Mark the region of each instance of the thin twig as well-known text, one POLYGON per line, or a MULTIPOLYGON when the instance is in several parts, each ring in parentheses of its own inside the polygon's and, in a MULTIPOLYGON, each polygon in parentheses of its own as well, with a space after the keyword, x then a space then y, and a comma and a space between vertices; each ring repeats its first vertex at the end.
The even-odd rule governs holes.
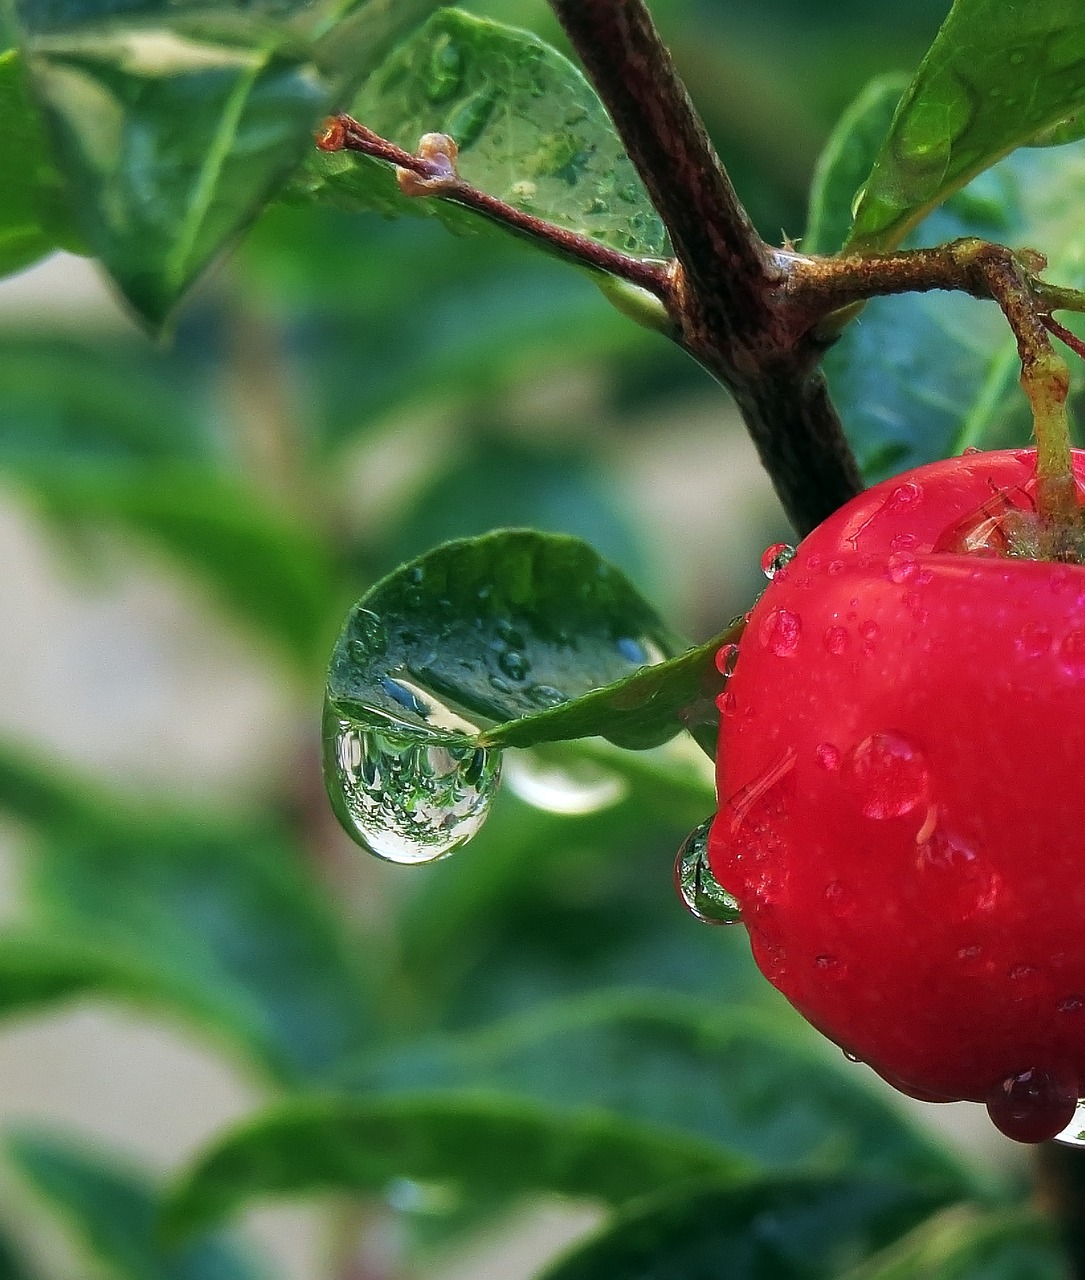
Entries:
POLYGON ((779 292, 786 279, 786 267, 758 235, 736 194, 642 0, 551 0, 552 6, 602 100, 672 239, 678 264, 676 275, 680 344, 733 393, 764 464, 796 529, 802 536, 863 488, 858 469, 816 365, 824 347, 808 332, 791 325, 792 315, 780 302, 779 292))
POLYGON ((325 151, 351 150, 395 165, 400 177, 400 188, 408 195, 437 197, 470 209, 521 234, 590 269, 616 276, 651 292, 667 306, 673 295, 672 276, 669 263, 629 256, 575 232, 554 225, 475 188, 459 176, 455 168, 455 143, 445 135, 427 135, 416 155, 383 138, 348 115, 330 117, 318 138, 318 146, 325 151), (405 181, 403 175, 414 175, 418 182, 405 181))
POLYGON ((1053 318, 1050 314, 1042 314, 1040 318, 1048 330, 1057 337, 1080 357, 1085 359, 1085 342, 1071 331, 1053 318))

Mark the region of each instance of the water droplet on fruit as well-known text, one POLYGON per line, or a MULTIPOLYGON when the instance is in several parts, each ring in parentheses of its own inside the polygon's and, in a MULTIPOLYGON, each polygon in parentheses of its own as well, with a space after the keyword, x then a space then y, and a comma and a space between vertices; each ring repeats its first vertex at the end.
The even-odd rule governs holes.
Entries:
POLYGON ((730 690, 726 690, 717 696, 715 700, 717 708, 722 714, 727 714, 734 711, 736 704, 735 695, 730 690))
POLYGON ((1009 970, 1008 977, 1015 982, 1020 982, 1028 980, 1038 975, 1039 970, 1036 966, 1027 964, 1016 964, 1009 970))
POLYGON ((710 818, 695 828, 683 843, 676 858, 674 870, 675 886, 684 905, 693 916, 706 923, 717 925, 735 924, 741 922, 741 908, 738 900, 720 885, 710 869, 708 858, 708 841, 713 819, 710 818))
POLYGON ((835 981, 843 980, 847 975, 847 968, 836 955, 828 954, 820 954, 815 959, 815 966, 819 973, 835 981))
POLYGON ((921 752, 900 736, 889 733, 874 733, 852 748, 844 762, 841 774, 845 787, 858 802, 865 816, 881 820, 904 816, 919 806, 928 804, 930 778, 926 763, 921 752))
POLYGON ((847 651, 849 639, 847 629, 841 626, 829 626, 824 635, 824 642, 826 650, 833 656, 841 656, 847 651))
POLYGON ((837 559, 830 562, 826 571, 832 576, 836 576, 843 572, 845 568, 844 561, 837 559))
POLYGON ((739 652, 739 645, 730 643, 722 646, 716 653, 715 662, 718 671, 724 675, 729 675, 739 652))
POLYGON ((847 1061, 854 1064, 862 1064, 862 1058, 847 1049, 842 1049, 842 1052, 847 1061))
POLYGON ((828 772, 834 772, 840 769, 841 763, 841 753, 837 747, 827 742, 819 745, 814 752, 817 762, 821 768, 828 772))
POLYGON ((1074 996, 1063 999, 1057 1006, 1058 1012, 1066 1014, 1072 1014, 1080 1011, 1085 1003, 1080 997, 1074 996))
POLYGON ((1060 665, 1067 674, 1075 678, 1085 677, 1085 630, 1074 630, 1067 633, 1059 643, 1057 652, 1060 665))
POLYGON ((789 544, 780 542, 769 546, 764 552, 761 558, 761 567, 765 577, 771 580, 775 578, 779 572, 787 566, 795 556, 795 548, 789 544))
POLYGON ((801 619, 794 613, 785 609, 776 609, 769 612, 761 621, 758 632, 761 645, 777 656, 789 656, 794 653, 798 645, 801 633, 801 619))
POLYGON ((1052 1139, 1062 1132, 1074 1119, 1077 1108, 1078 1084, 1072 1073, 1062 1068, 1048 1069, 1035 1068, 1007 1076, 990 1091, 985 1101, 992 1122, 1006 1136, 1021 1143, 1036 1143, 1052 1139))
POLYGON ((884 511, 901 512, 912 509, 922 500, 923 492, 921 485, 913 481, 908 481, 894 488, 885 502, 884 511))
POLYGON ((1015 641, 1015 648, 1027 658, 1040 658, 1050 651, 1053 639, 1051 630, 1039 622, 1030 622, 1024 626, 1015 641))
POLYGON ((348 714, 329 703, 325 715, 325 780, 337 814, 354 840, 378 858, 402 864, 424 864, 443 857, 472 838, 485 821, 500 779, 501 755, 456 738, 444 739, 374 715, 365 718, 348 714))
POLYGON ((628 794, 629 784, 625 778, 593 760, 571 757, 558 762, 532 750, 510 750, 505 753, 504 780, 509 789, 522 800, 537 809, 564 815, 584 815, 600 811, 619 803, 628 794))
POLYGON ((914 579, 919 570, 919 565, 914 555, 906 551, 898 551, 890 556, 887 565, 887 575, 890 581, 896 584, 904 584, 914 579))

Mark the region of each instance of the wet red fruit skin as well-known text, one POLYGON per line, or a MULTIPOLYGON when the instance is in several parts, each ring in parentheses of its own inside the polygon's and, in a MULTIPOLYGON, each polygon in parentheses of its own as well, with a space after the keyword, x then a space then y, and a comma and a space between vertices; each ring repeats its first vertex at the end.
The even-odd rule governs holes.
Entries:
MULTIPOLYGON (((740 901, 757 963, 768 979, 821 1031, 905 1092, 927 1100, 988 1100, 995 1123, 1020 1141, 1042 1140, 1068 1124, 1085 1082, 1085 568, 946 550, 1005 503, 1027 508, 1035 455, 1020 451, 972 455, 927 466, 868 490, 810 534, 752 611, 722 706, 718 785, 721 803, 708 846, 712 873, 740 901)), ((1074 453, 1079 485, 1085 477, 1085 453, 1074 453)))

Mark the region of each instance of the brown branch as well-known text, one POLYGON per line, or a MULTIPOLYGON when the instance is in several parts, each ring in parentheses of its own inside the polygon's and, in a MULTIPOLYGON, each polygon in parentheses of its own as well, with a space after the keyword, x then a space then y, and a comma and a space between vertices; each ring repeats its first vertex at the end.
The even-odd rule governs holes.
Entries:
POLYGON ((421 141, 416 155, 383 138, 348 115, 337 115, 326 121, 316 144, 325 151, 351 150, 395 165, 400 187, 407 196, 438 197, 470 209, 541 244, 580 265, 618 277, 649 291, 671 310, 673 290, 670 263, 632 257, 576 233, 547 222, 523 210, 480 191, 458 176, 455 165, 456 144, 448 135, 428 134, 421 141))
POLYGON ((816 365, 824 346, 791 326, 777 296, 787 270, 755 231, 726 174, 642 0, 550 0, 600 96, 671 237, 677 260, 679 342, 733 393, 787 513, 802 535, 863 488, 857 467, 816 365))

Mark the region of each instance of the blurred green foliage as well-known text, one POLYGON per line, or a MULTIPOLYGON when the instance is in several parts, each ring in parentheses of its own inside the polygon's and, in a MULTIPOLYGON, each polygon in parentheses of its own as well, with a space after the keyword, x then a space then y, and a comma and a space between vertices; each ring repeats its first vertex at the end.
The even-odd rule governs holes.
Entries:
MULTIPOLYGON (((337 165, 339 193, 307 140, 324 109, 368 92, 407 141, 423 126, 413 74, 433 41, 384 58, 437 7, 426 0, 188 5, 30 1, 15 5, 22 43, 0 56, 0 269, 13 272, 58 247, 92 250, 143 322, 171 330, 156 346, 133 323, 0 312, 0 479, 11 500, 31 503, 70 546, 107 529, 191 576, 202 607, 234 622, 296 710, 297 741, 277 774, 224 815, 190 812, 175 795, 135 796, 42 762, 42 743, 21 741, 0 753, 0 810, 26 829, 27 917, 0 939, 0 1012, 25 1014, 88 997, 118 1001, 230 1056, 276 1096, 274 1108, 213 1146, 169 1201, 173 1227, 207 1223, 251 1195, 328 1188, 362 1197, 366 1219, 399 1228, 395 1277, 414 1275, 531 1191, 554 1191, 622 1207, 612 1227, 548 1272, 554 1278, 699 1280, 727 1263, 735 1276, 920 1276, 933 1257, 953 1275, 1058 1275, 1058 1252, 1002 1179, 927 1138, 800 1023, 757 977, 741 930, 709 930, 684 913, 670 885, 675 849, 715 805, 709 767, 679 743, 625 756, 594 739, 553 758, 568 772, 589 763, 608 784, 584 812, 540 812, 509 786, 471 847, 430 869, 369 877, 365 904, 318 791, 317 711, 328 657, 348 607, 399 565, 444 541, 519 526, 580 538, 623 571, 621 614, 704 641, 749 606, 760 581, 759 550, 780 525, 772 509, 743 527, 710 501, 695 513, 706 543, 727 533, 738 571, 683 594, 674 567, 696 549, 655 535, 629 482, 645 449, 685 434, 717 389, 663 338, 619 316, 587 277, 465 218, 386 220, 358 206, 397 200, 386 175, 337 165), (174 311, 189 284, 227 247, 227 259, 174 311)), ((766 238, 802 237, 814 167, 837 119, 873 76, 892 75, 835 132, 820 169, 809 243, 830 252, 849 234, 852 197, 879 152, 894 103, 948 10, 945 0, 877 7, 862 0, 656 0, 653 9, 742 196, 766 238)), ((1025 432, 1005 331, 969 299, 927 296, 874 304, 830 354, 829 375, 864 468, 873 477, 973 443, 1003 443, 1025 432)), ((227 1239, 201 1236, 176 1254, 156 1231, 164 1189, 111 1154, 35 1131, 10 1142, 9 1169, 34 1190, 32 1222, 56 1212, 87 1259, 110 1280, 243 1280, 264 1270, 227 1239)), ((1063 151, 1017 152, 920 223, 919 239, 983 233, 1050 250, 1067 283, 1082 283, 1081 144, 1063 151)), ((523 27, 569 54, 543 0, 471 0, 471 14, 523 27)), ((447 17, 426 30, 479 32, 479 77, 522 55, 523 39, 447 17)), ((48 1280, 21 1230, 0 1238, 0 1275, 48 1280)), ((585 99, 593 139, 610 149, 603 185, 624 162, 597 106, 585 99)), ((545 54, 540 95, 570 90, 565 65, 545 54)), ((583 584, 587 559, 578 552, 555 578, 553 596, 583 584)), ((637 191, 639 252, 663 243, 637 191)), ((510 158, 491 134, 479 182, 510 158)))

